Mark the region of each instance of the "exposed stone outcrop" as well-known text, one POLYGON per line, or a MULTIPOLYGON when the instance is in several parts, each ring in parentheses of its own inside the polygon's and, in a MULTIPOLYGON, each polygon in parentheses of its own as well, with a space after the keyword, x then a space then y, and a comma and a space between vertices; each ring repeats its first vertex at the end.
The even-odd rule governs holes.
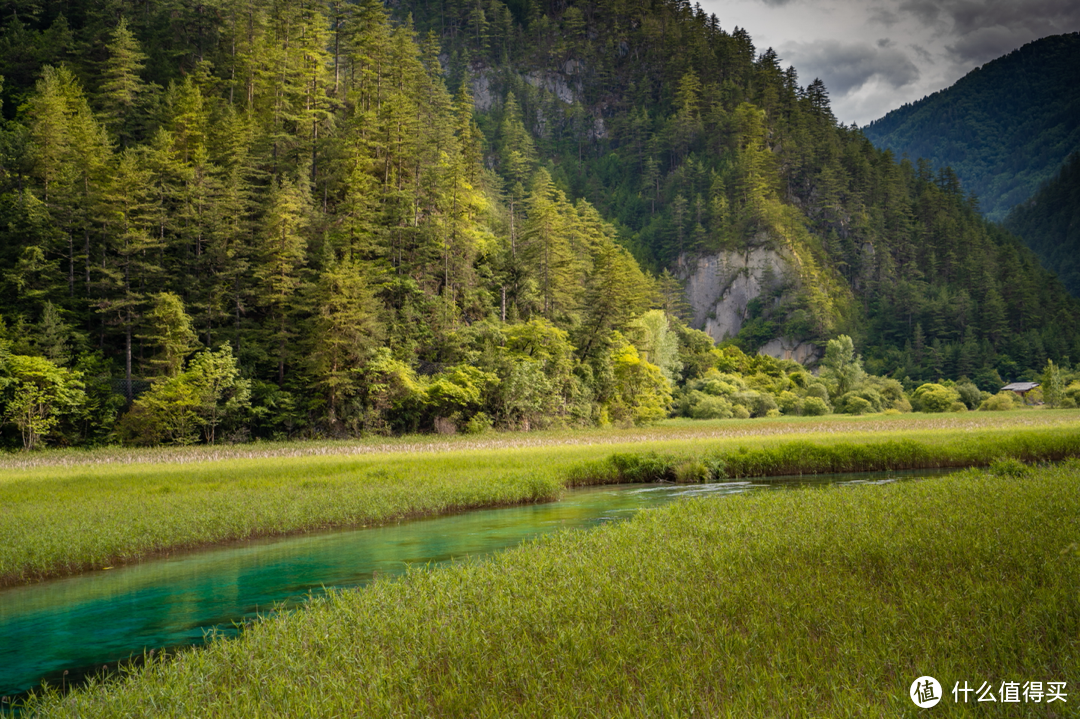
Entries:
POLYGON ((778 359, 786 359, 795 361, 805 365, 815 365, 823 355, 820 347, 809 342, 802 342, 786 337, 778 337, 763 345, 759 350, 759 354, 769 355, 778 359))
MULTIPOLYGON (((677 274, 685 283, 687 299, 693 314, 690 326, 705 331, 717 342, 736 336, 749 317, 749 304, 764 294, 777 294, 773 301, 779 304, 784 301, 784 289, 791 286, 796 272, 792 265, 793 260, 781 251, 765 246, 766 237, 757 237, 755 245, 743 250, 730 250, 704 256, 691 261, 681 257, 677 264, 677 274)), ((813 364, 820 356, 820 350, 813 344, 784 337, 777 337, 764 345, 759 352, 773 356, 813 364)))
POLYGON ((719 342, 737 334, 748 317, 748 304, 766 291, 777 289, 786 283, 789 272, 789 260, 776 250, 758 246, 742 251, 726 251, 701 257, 691 264, 680 258, 678 265, 679 274, 686 283, 686 294, 693 313, 692 326, 703 330, 719 342))

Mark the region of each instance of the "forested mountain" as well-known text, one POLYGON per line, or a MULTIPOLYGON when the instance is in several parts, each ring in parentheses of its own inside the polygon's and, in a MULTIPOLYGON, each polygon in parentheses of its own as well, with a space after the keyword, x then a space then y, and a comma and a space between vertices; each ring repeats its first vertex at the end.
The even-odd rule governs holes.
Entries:
POLYGON ((892 149, 895 155, 929 159, 935 169, 951 166, 967 190, 975 194, 986 217, 1001 222, 1012 207, 1032 196, 1038 187, 1056 173, 1067 156, 1080 150, 1080 86, 1075 79, 1080 75, 1080 32, 1042 38, 971 71, 951 87, 891 112, 863 129, 866 135, 879 147, 892 149))
POLYGON ((749 37, 683 2, 473 3, 410 1, 387 10, 377 2, 222 0, 201 4, 68 1, 6 3, 0 45, 4 123, 0 139, 0 375, 6 421, 21 428, 25 447, 47 433, 53 441, 92 442, 110 436, 145 442, 414 430, 639 421, 665 416, 673 391, 712 370, 760 378, 723 384, 734 392, 813 393, 810 377, 792 365, 713 349, 711 338, 682 324, 697 310, 681 290, 710 258, 766 257, 743 296, 733 342, 750 353, 778 337, 819 344, 843 331, 854 336, 872 371, 912 380, 967 376, 990 385, 1080 353, 1077 304, 1016 239, 985 223, 954 175, 877 151, 859 130, 837 125, 821 81, 805 84, 770 51, 758 53, 749 37))
POLYGON ((1041 187, 1033 197, 1013 208, 1004 222, 1006 229, 1022 238, 1041 260, 1044 266, 1055 271, 1067 289, 1075 296, 1080 296, 1080 153, 1076 153, 1067 160, 1057 175, 1041 187))
POLYGON ((783 276, 762 281, 761 292, 748 303, 737 341, 751 352, 778 335, 819 341, 842 329, 856 337, 875 371, 902 377, 973 376, 983 368, 1011 377, 1049 357, 1077 356, 1077 305, 1016 239, 985 222, 952 170, 934 171, 928 162, 898 162, 892 153, 876 150, 860 130, 839 125, 831 112, 826 88, 817 80, 802 85, 793 68, 783 68, 773 51, 758 52, 744 29, 724 30, 719 19, 686 2, 577 2, 557 11, 541 3, 488 1, 469 6, 415 0, 400 7, 411 12, 419 27, 441 33, 450 78, 470 77, 472 85, 490 96, 490 110, 480 116, 494 143, 488 160, 498 168, 507 146, 498 131, 502 95, 513 92, 541 156, 549 158, 553 176, 574 195, 585 197, 619 228, 623 239, 646 266, 687 277, 694 257, 745 254, 760 247, 784 253, 783 276))

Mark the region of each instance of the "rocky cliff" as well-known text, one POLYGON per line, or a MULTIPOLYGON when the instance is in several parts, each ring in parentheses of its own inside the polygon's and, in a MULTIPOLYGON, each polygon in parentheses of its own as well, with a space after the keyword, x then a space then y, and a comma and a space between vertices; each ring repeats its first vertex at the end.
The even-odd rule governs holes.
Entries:
MULTIPOLYGON (((752 246, 743 250, 727 250, 690 260, 684 257, 678 261, 678 274, 685 283, 687 300, 692 310, 691 326, 704 331, 718 342, 735 337, 751 315, 751 303, 759 297, 780 306, 785 300, 785 289, 794 285, 797 277, 793 259, 779 250, 763 246, 752 246)), ((772 356, 812 364, 820 357, 820 349, 814 344, 786 337, 776 337, 762 346, 759 351, 772 356)))

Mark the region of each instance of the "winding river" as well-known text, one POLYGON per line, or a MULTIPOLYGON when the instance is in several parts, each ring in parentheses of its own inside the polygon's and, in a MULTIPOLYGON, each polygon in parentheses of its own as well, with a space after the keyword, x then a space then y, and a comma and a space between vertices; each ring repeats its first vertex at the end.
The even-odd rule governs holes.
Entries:
POLYGON ((0 591, 0 697, 21 695, 45 682, 58 685, 77 684, 89 676, 149 650, 199 645, 211 635, 232 637, 244 623, 273 612, 294 607, 332 588, 361 586, 377 575, 400 574, 410 565, 427 566, 484 555, 513 546, 530 537, 565 528, 584 528, 615 520, 686 497, 716 496, 825 483, 859 484, 888 482, 938 473, 921 471, 731 482, 696 485, 621 485, 570 490, 560 502, 480 510, 374 527, 256 540, 0 591))

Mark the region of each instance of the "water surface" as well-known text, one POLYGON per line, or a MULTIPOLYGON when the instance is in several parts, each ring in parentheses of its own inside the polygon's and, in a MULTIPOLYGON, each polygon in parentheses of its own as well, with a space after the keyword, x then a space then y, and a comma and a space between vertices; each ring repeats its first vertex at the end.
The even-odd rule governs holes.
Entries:
POLYGON ((530 537, 565 528, 583 528, 615 520, 686 497, 726 495, 809 484, 886 482, 936 473, 920 471, 724 482, 698 485, 623 485, 570 490, 560 502, 481 510, 372 527, 251 541, 0 591, 0 696, 20 695, 46 681, 52 684, 78 683, 91 674, 148 650, 196 645, 205 641, 208 632, 233 636, 242 622, 299 604, 332 588, 363 585, 376 575, 399 574, 410 565, 430 565, 481 556, 513 546, 530 537))

